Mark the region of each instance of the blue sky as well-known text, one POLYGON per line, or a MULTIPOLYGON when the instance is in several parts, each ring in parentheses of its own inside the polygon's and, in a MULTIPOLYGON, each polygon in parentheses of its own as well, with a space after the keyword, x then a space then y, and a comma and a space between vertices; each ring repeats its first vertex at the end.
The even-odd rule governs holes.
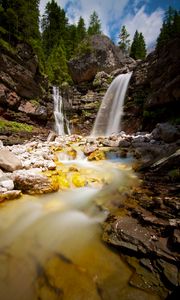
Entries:
MULTIPOLYGON (((109 36, 116 44, 118 41, 118 36, 122 25, 125 25, 130 35, 132 41, 136 29, 144 35, 146 43, 149 49, 153 46, 159 34, 163 19, 165 10, 170 6, 180 10, 180 0, 56 0, 60 7, 65 9, 70 23, 76 23, 81 15, 84 19, 87 27, 88 27, 90 14, 95 10, 97 12, 102 24, 102 29, 103 33, 109 36)), ((40 0, 40 10, 41 14, 43 14, 45 6, 48 0, 40 0)))

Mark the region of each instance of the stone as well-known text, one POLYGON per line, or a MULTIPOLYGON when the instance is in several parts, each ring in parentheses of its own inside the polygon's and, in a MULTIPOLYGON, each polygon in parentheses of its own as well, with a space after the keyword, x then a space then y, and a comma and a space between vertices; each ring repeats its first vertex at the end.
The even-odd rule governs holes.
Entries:
POLYGON ((3 180, 2 181, 0 177, 0 186, 7 189, 8 190, 13 190, 14 189, 14 185, 13 180, 9 179, 3 180))
POLYGON ((175 126, 172 125, 168 123, 159 123, 155 126, 157 127, 152 131, 152 137, 156 140, 162 140, 167 143, 169 143, 177 141, 180 137, 180 129, 175 126))
POLYGON ((20 169, 22 168, 22 164, 20 160, 18 159, 16 155, 15 155, 7 149, 3 148, 4 149, 0 149, 0 168, 1 168, 6 171, 11 172, 13 172, 15 170, 20 169))
POLYGON ((37 173, 33 170, 20 170, 14 172, 12 177, 14 182, 15 188, 20 190, 25 193, 30 194, 40 194, 53 192, 58 190, 59 188, 58 181, 53 177, 48 178, 46 175, 37 173))
POLYGON ((50 131, 48 137, 47 136, 47 140, 48 144, 50 142, 52 142, 56 139, 57 135, 54 131, 50 131))
POLYGON ((2 193, 1 191, 0 194, 0 202, 6 201, 7 200, 13 200, 21 197, 22 195, 21 191, 19 190, 13 190, 11 191, 6 191, 2 193))
POLYGON ((83 41, 87 44, 89 51, 80 53, 80 55, 75 58, 71 59, 68 64, 70 73, 74 82, 79 83, 89 81, 94 79, 97 72, 103 71, 107 73, 111 72, 119 67, 125 57, 122 51, 118 47, 114 45, 108 37, 104 35, 94 35, 88 38, 88 42, 83 41))

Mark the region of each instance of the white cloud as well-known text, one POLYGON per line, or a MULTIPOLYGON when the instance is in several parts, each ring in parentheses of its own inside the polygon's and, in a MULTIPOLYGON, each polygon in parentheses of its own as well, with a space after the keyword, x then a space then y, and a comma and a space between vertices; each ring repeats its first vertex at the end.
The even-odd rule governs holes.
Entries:
POLYGON ((126 26, 127 30, 130 34, 130 37, 132 41, 135 31, 137 30, 140 32, 142 32, 146 42, 147 46, 150 47, 156 40, 159 34, 160 30, 163 20, 164 11, 163 10, 159 8, 150 14, 145 13, 145 6, 142 6, 136 13, 135 15, 130 14, 125 18, 123 19, 122 23, 126 26))
MULTIPOLYGON (((160 8, 148 15, 145 11, 145 6, 151 0, 132 0, 134 1, 126 0, 55 0, 61 8, 67 8, 67 15, 70 23, 77 23, 81 15, 84 19, 87 27, 88 26, 90 14, 95 10, 97 12, 102 24, 102 29, 103 33, 109 36, 115 35, 117 40, 121 25, 126 25, 127 30, 130 34, 132 40, 136 29, 143 33, 147 46, 150 46, 156 39, 159 33, 162 22, 164 11, 160 8), (129 7, 132 11, 124 17, 125 12, 129 7)), ((42 16, 45 6, 48 0, 40 0, 40 10, 42 16)))
MULTIPOLYGON (((77 21, 81 15, 84 19, 87 27, 88 26, 90 14, 95 10, 97 12, 102 24, 102 29, 103 33, 109 35, 110 37, 110 28, 108 24, 110 20, 113 20, 113 23, 117 22, 118 24, 120 23, 120 19, 123 13, 124 8, 128 4, 129 0, 90 0, 56 0, 56 2, 62 7, 66 7, 67 3, 71 2, 71 5, 68 6, 67 13, 68 18, 70 23, 78 22, 77 21)), ((42 16, 46 3, 49 1, 45 0, 41 0, 40 3, 40 10, 42 16)))

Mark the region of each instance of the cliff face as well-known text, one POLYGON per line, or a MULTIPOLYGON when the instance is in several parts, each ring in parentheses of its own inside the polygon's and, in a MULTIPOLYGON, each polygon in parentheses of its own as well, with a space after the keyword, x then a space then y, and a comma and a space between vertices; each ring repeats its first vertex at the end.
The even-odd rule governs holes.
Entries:
POLYGON ((148 56, 145 61, 139 62, 135 69, 130 83, 128 95, 126 99, 124 110, 125 114, 124 113, 123 129, 128 132, 132 132, 140 130, 150 130, 154 127, 156 123, 169 121, 175 123, 175 124, 180 123, 178 105, 179 107, 180 95, 180 76, 179 72, 180 68, 180 54, 179 49, 180 39, 177 38, 171 41, 158 52, 156 51, 148 56))
POLYGON ((32 49, 29 45, 22 43, 18 43, 15 50, 16 51, 12 52, 1 48, 0 57, 0 117, 12 121, 23 122, 34 125, 47 125, 47 122, 51 117, 53 109, 52 106, 52 99, 48 95, 48 82, 46 78, 42 76, 40 72, 37 58, 32 49))
POLYGON ((93 81, 97 73, 103 71, 109 73, 126 64, 130 64, 134 62, 134 60, 125 56, 120 48, 114 45, 108 37, 104 35, 93 35, 93 36, 84 41, 84 48, 80 52, 78 56, 73 59, 69 60, 69 70, 73 80, 75 83, 80 84, 83 82, 93 81))

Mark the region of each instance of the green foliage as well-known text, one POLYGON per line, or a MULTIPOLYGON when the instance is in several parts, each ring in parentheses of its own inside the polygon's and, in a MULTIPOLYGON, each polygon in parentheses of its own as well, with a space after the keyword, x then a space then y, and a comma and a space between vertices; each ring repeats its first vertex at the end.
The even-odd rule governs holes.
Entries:
POLYGON ((130 54, 131 57, 135 59, 144 59, 146 56, 146 47, 143 35, 136 30, 131 47, 130 54))
POLYGON ((16 51, 11 45, 11 44, 0 38, 0 48, 1 48, 8 51, 9 52, 14 54, 16 51))
POLYGON ((101 22, 96 11, 94 11, 90 16, 90 18, 88 30, 88 35, 101 34, 101 22))
POLYGON ((42 37, 43 47, 45 52, 46 58, 51 52, 53 48, 59 45, 59 41, 67 36, 67 26, 68 22, 64 9, 61 9, 58 5, 56 1, 52 0, 52 1, 47 3, 45 10, 45 14, 43 16, 41 25, 42 29, 42 37))
POLYGON ((80 56, 91 53, 93 50, 93 49, 88 39, 84 40, 78 45, 78 46, 75 51, 74 56, 80 56))
POLYGON ((0 0, 0 26, 4 28, 4 29, 8 31, 8 40, 9 42, 14 39, 15 36, 26 41, 31 38, 38 38, 40 37, 39 30, 39 10, 38 8, 39 4, 39 0, 10 0, 4 1, 6 0, 0 0))
POLYGON ((120 49, 124 50, 123 51, 128 53, 129 52, 130 44, 130 40, 128 39, 130 35, 129 34, 127 31, 125 26, 123 25, 120 32, 119 37, 120 40, 118 44, 119 44, 120 49))
POLYGON ((21 131, 32 132, 34 127, 30 125, 22 123, 12 121, 0 120, 0 129, 1 133, 3 131, 9 130, 8 131, 18 132, 21 131))
POLYGON ((157 40, 156 50, 157 49, 159 49, 170 40, 173 38, 178 37, 180 37, 180 12, 176 10, 171 7, 170 6, 166 12, 164 21, 161 29, 160 34, 157 40))
POLYGON ((54 47, 47 61, 47 73, 51 82, 54 84, 59 85, 64 81, 69 82, 71 82, 71 79, 68 73, 67 63, 66 58, 65 51, 63 45, 60 44, 58 47, 54 47))
POLYGON ((87 34, 84 20, 82 17, 80 17, 78 22, 77 29, 77 43, 79 43, 85 38, 87 34))

